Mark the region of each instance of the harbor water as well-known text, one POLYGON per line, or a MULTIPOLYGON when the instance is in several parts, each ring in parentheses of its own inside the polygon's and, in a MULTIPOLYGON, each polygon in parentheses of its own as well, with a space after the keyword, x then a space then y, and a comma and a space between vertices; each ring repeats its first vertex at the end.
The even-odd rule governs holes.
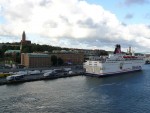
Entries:
POLYGON ((0 85, 0 112, 3 113, 149 113, 150 109, 150 65, 145 65, 143 71, 136 72, 117 75, 106 77, 99 78, 95 77, 77 76, 64 78, 60 78, 51 80, 46 80, 30 82, 20 83, 16 84, 0 85))

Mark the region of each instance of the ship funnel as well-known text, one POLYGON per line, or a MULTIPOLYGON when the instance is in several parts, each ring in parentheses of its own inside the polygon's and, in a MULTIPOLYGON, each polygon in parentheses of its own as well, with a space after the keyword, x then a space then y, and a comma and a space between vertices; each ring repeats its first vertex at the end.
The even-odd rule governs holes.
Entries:
POLYGON ((114 53, 115 54, 121 53, 121 47, 118 43, 115 48, 114 53))

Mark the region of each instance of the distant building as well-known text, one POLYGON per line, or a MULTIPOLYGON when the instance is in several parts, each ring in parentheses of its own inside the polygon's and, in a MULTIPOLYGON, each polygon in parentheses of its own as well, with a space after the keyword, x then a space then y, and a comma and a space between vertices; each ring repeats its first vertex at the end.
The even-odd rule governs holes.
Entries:
POLYGON ((82 53, 54 53, 50 54, 40 53, 22 53, 21 56, 21 64, 27 67, 32 68, 44 67, 48 67, 52 65, 51 60, 51 58, 54 54, 57 58, 61 58, 63 60, 64 64, 76 65, 77 64, 83 64, 84 60, 84 54, 82 53))
POLYGON ((145 54, 144 57, 145 55, 145 60, 146 60, 150 61, 150 54, 145 54))
POLYGON ((64 64, 74 64, 72 65, 77 64, 83 64, 84 60, 84 58, 85 56, 83 51, 73 50, 54 50, 52 54, 51 55, 51 56, 54 55, 58 58, 61 58, 63 60, 64 64))
POLYGON ((46 54, 38 53, 22 53, 21 56, 21 64, 29 68, 34 68, 43 67, 47 67, 51 66, 51 62, 50 55, 46 54))
POLYGON ((25 31, 23 31, 21 43, 21 45, 30 45, 31 43, 31 41, 30 40, 26 40, 26 36, 25 31))
POLYGON ((20 53, 20 50, 9 50, 5 51, 5 54, 9 54, 20 53))
POLYGON ((84 54, 82 53, 53 53, 52 55, 51 53, 51 57, 53 55, 57 56, 57 58, 61 58, 65 64, 74 64, 72 65, 77 64, 83 64, 84 60, 84 54))
POLYGON ((8 62, 10 63, 10 61, 12 65, 12 62, 17 62, 17 57, 20 53, 20 50, 8 50, 6 51, 5 51, 4 55, 5 53, 5 63, 9 63, 8 62))

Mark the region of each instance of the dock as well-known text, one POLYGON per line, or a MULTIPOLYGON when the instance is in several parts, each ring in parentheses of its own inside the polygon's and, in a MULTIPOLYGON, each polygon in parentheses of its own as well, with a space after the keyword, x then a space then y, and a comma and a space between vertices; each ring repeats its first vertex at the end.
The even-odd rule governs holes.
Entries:
MULTIPOLYGON (((56 79, 60 78, 71 77, 75 76, 84 75, 84 73, 83 69, 79 69, 73 68, 73 72, 75 73, 69 74, 65 74, 61 75, 63 74, 59 75, 59 74, 56 76, 52 76, 44 77, 43 74, 45 74, 41 71, 44 71, 41 69, 40 68, 41 72, 41 73, 36 74, 32 75, 28 74, 25 74, 23 78, 19 80, 8 81, 6 78, 7 77, 1 77, 0 80, 0 85, 11 84, 20 83, 29 82, 36 81, 45 80, 56 79)), ((47 68, 49 69, 45 68, 44 70, 52 69, 53 68, 47 68)), ((14 70, 13 72, 17 72, 19 70, 14 70)), ((9 70, 9 72, 12 72, 12 71, 13 70, 9 70)), ((5 70, 5 72, 8 72, 8 70, 5 70)), ((31 69, 29 70, 34 70, 32 69, 31 69)), ((22 69, 21 71, 23 71, 22 69)))

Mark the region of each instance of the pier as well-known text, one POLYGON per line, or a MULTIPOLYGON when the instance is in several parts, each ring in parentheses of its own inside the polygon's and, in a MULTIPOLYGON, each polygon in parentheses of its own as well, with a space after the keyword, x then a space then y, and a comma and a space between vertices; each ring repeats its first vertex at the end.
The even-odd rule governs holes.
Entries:
POLYGON ((32 81, 47 80, 61 78, 76 76, 83 75, 84 73, 83 68, 82 68, 78 66, 74 66, 70 67, 60 67, 44 68, 38 68, 22 69, 13 69, 9 70, 11 69, 6 69, 0 70, 0 72, 6 72, 4 73, 11 72, 25 71, 38 70, 41 72, 37 74, 25 74, 22 79, 18 80, 15 80, 9 81, 5 78, 7 77, 1 77, 0 80, 0 85, 2 85, 16 83, 30 82, 32 81), (58 69, 62 69, 65 68, 71 68, 71 71, 75 72, 71 74, 68 73, 60 74, 61 75, 57 74, 57 76, 51 76, 45 77, 43 76, 44 72, 44 70, 49 70, 58 69))

